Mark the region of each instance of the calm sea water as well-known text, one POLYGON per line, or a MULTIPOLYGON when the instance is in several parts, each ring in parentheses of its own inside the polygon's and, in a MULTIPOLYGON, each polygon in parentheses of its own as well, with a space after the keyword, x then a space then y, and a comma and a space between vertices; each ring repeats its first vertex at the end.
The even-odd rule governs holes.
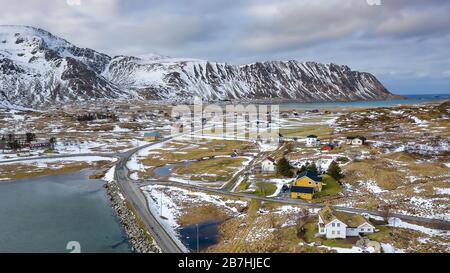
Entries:
POLYGON ((80 172, 67 174, 47 176, 0 183, 0 252, 11 252, 66 253, 71 252, 65 248, 68 242, 77 240, 81 245, 81 252, 95 253, 108 252, 131 252, 123 230, 114 214, 104 188, 104 182, 99 180, 90 180, 86 177, 91 173, 86 170, 80 172))
POLYGON ((286 103, 280 104, 280 110, 297 109, 320 109, 338 107, 348 108, 357 107, 385 107, 394 106, 402 104, 415 104, 450 99, 450 94, 423 94, 421 95, 402 95, 407 98, 405 99, 383 100, 369 101, 340 102, 333 102, 311 103, 286 103))

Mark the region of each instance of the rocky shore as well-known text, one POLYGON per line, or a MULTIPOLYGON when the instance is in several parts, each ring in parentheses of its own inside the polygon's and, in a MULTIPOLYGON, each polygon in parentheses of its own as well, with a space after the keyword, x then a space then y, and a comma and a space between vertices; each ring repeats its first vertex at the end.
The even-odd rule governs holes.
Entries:
POLYGON ((107 194, 111 202, 112 207, 115 211, 120 222, 125 230, 126 233, 133 252, 140 253, 160 253, 161 251, 147 230, 144 224, 141 220, 136 214, 132 206, 129 204, 121 193, 119 187, 115 181, 105 184, 106 191, 107 189, 107 194))

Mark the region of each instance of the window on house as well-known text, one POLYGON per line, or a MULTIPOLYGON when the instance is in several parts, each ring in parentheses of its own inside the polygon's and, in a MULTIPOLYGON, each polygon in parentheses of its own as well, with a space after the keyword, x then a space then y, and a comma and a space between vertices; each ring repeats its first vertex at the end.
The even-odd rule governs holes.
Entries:
POLYGON ((337 231, 337 235, 340 235, 340 231, 337 231))
POLYGON ((332 227, 335 227, 335 223, 332 223, 332 227))
POLYGON ((339 227, 340 227, 340 223, 336 223, 336 226, 339 227))
POLYGON ((332 232, 332 235, 336 234, 335 233, 334 229, 332 232))

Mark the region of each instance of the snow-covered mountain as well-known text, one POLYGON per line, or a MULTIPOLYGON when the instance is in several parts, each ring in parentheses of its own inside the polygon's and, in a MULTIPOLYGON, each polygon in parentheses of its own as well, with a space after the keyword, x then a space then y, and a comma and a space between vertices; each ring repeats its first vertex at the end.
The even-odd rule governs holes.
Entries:
POLYGON ((371 74, 352 71, 349 67, 332 64, 320 64, 312 62, 277 61, 240 65, 232 65, 193 59, 180 59, 152 54, 138 57, 128 56, 117 56, 113 58, 107 55, 91 49, 77 47, 63 39, 43 30, 31 27, 15 26, 0 26, 0 92, 3 96, 0 100, 19 105, 37 107, 47 103, 90 100, 98 98, 119 99, 161 99, 173 101, 186 101, 196 95, 208 100, 226 100, 230 99, 249 100, 285 100, 306 101, 365 100, 391 98, 395 96, 387 91, 379 81, 371 74))

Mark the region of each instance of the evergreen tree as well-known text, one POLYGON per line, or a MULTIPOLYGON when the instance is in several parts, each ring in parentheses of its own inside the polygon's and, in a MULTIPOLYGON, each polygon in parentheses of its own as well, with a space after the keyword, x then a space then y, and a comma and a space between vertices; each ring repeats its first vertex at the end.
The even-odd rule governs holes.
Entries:
POLYGON ((309 165, 308 165, 306 169, 311 172, 317 175, 318 174, 318 170, 316 165, 317 164, 313 163, 309 165))
POLYGON ((53 151, 55 146, 56 140, 56 138, 54 137, 52 137, 49 139, 50 147, 53 151))
POLYGON ((277 163, 277 174, 286 177, 292 177, 293 175, 293 174, 290 167, 289 162, 283 156, 277 163))
POLYGON ((28 133, 30 132, 26 133, 26 140, 28 143, 34 141, 36 139, 36 135, 33 133, 28 133))
POLYGON ((305 164, 301 166, 300 170, 297 172, 301 173, 307 170, 308 166, 309 166, 309 162, 306 162, 305 164))
POLYGON ((338 181, 344 177, 344 176, 342 173, 342 171, 338 163, 334 161, 333 160, 329 167, 327 171, 327 174, 332 177, 336 180, 338 181))
POLYGON ((21 148, 21 146, 19 142, 16 140, 12 140, 14 141, 9 141, 8 144, 9 148, 13 150, 17 150, 21 148))

